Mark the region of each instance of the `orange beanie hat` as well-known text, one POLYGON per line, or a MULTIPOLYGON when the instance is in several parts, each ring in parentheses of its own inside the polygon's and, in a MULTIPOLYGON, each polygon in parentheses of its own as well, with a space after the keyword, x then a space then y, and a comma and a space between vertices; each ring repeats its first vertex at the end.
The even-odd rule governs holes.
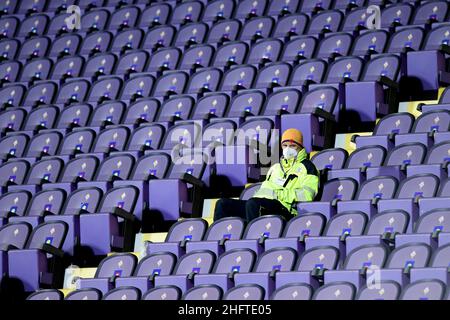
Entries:
POLYGON ((287 141, 292 141, 302 146, 303 146, 303 137, 302 133, 298 130, 294 128, 290 128, 290 129, 285 130, 282 136, 281 143, 283 143, 287 141))

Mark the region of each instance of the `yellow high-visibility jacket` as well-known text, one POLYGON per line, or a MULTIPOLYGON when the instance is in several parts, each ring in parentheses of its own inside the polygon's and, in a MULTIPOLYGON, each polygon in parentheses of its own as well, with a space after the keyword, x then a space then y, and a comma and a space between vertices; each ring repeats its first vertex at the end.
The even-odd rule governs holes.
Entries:
POLYGON ((293 203, 300 201, 312 201, 315 197, 318 191, 319 185, 319 178, 317 169, 311 161, 307 159, 306 149, 302 149, 294 159, 287 160, 282 157, 279 163, 273 165, 269 170, 265 180, 262 184, 259 190, 255 193, 254 197, 260 198, 275 199, 281 202, 283 206, 287 208, 293 215, 297 215, 297 211, 293 203))

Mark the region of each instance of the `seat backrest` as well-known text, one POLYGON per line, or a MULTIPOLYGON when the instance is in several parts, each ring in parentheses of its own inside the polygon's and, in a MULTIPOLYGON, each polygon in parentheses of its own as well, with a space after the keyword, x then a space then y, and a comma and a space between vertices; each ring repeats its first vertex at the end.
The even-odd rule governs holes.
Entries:
POLYGON ((389 199, 393 198, 396 192, 397 192, 398 182, 394 177, 388 176, 379 176, 371 179, 367 180, 361 184, 357 194, 356 199, 361 200, 370 200, 376 198, 389 199))
POLYGON ((380 212, 371 219, 367 225, 365 233, 367 235, 381 235, 386 232, 392 233, 393 234, 397 232, 402 234, 405 233, 407 227, 409 223, 409 217, 408 213, 402 210, 387 210, 380 212))
POLYGON ((367 215, 360 211, 345 211, 334 216, 329 220, 325 229, 324 234, 327 236, 332 236, 355 235, 362 235, 367 223, 367 215))
POLYGON ((263 300, 265 295, 265 289, 259 285, 255 284, 240 284, 227 291, 222 300, 263 300))
POLYGON ((243 238, 246 239, 258 239, 262 237, 269 238, 276 238, 280 237, 284 226, 284 220, 281 216, 277 215, 265 215, 252 220, 247 226, 243 238))
POLYGON ((253 272, 270 272, 274 270, 283 271, 291 271, 293 268, 297 258, 297 252, 291 248, 274 248, 264 252, 258 259, 254 268, 253 272))
POLYGON ((65 222, 61 221, 54 221, 50 222, 46 222, 37 226, 38 227, 34 228, 29 240, 25 248, 32 249, 38 249, 45 244, 50 245, 56 248, 60 249, 64 243, 68 230, 68 226, 65 222))
POLYGON ((383 268, 389 253, 388 248, 384 245, 366 245, 357 248, 350 252, 345 261, 344 265, 344 269, 349 270, 362 270, 367 267, 368 268, 374 267, 379 269, 383 268))
POLYGON ((126 253, 116 253, 105 258, 101 261, 96 271, 95 278, 100 278, 123 277, 128 277, 132 276, 134 271, 137 264, 137 258, 134 254, 126 253))
POLYGON ((174 268, 177 259, 175 255, 171 253, 167 252, 160 252, 148 255, 141 259, 135 270, 134 276, 140 277, 144 276, 159 275, 170 275, 174 268))
POLYGON ((415 226, 415 233, 424 233, 445 232, 450 232, 450 209, 434 209, 420 216, 420 217, 415 226))
POLYGON ((346 282, 334 282, 325 285, 316 290, 312 299, 313 300, 353 300, 355 296, 356 292, 356 288, 352 283, 346 282))
POLYGON ((212 285, 204 284, 206 285, 198 285, 190 289, 183 295, 182 300, 221 300, 223 294, 223 290, 219 286, 210 284, 212 285))
POLYGON ((153 288, 148 291, 143 295, 142 300, 178 300, 180 299, 182 294, 180 289, 176 286, 172 285, 167 285, 165 286, 159 286, 155 288, 153 288))
POLYGON ((198 241, 202 240, 207 228, 207 222, 200 218, 188 218, 176 222, 176 223, 171 226, 166 237, 165 242, 179 242, 184 240, 191 241, 198 241))
POLYGON ((352 200, 358 188, 356 180, 349 178, 338 178, 332 179, 327 181, 324 186, 322 196, 320 201, 331 201, 335 199, 346 200, 352 200))
POLYGON ((289 283, 275 290, 269 300, 310 300, 313 294, 313 288, 309 284, 303 283, 289 283))
POLYGON ((400 300, 442 300, 446 294, 447 285, 440 280, 434 279, 433 280, 427 279, 423 279, 411 283, 405 287, 400 297, 400 300))
POLYGON ((183 256, 179 259, 175 268, 174 274, 179 275, 187 275, 192 273, 199 274, 205 274, 210 273, 214 265, 215 261, 215 255, 213 252, 206 250, 195 250, 183 256))
POLYGON ((245 222, 243 219, 236 217, 228 217, 215 221, 208 229, 204 237, 205 241, 219 241, 223 239, 227 239, 238 240, 242 237, 244 230, 245 226, 245 222))
POLYGON ((14 246, 14 247, 22 250, 27 242, 32 230, 32 226, 25 222, 11 222, 0 228, 0 245, 3 251, 5 249, 10 245, 14 246))
POLYGON ((409 267, 418 268, 422 268, 427 266, 431 255, 431 248, 427 244, 423 243, 409 243, 396 248, 395 248, 390 255, 386 263, 385 267, 389 269, 403 269, 409 267))

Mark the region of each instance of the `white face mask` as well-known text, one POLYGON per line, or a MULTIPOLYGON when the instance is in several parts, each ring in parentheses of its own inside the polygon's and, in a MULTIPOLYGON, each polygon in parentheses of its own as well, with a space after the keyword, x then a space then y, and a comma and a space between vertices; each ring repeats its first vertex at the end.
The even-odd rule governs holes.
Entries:
POLYGON ((298 152, 296 149, 289 147, 285 147, 287 148, 283 149, 283 155, 285 159, 289 160, 297 156, 298 152))

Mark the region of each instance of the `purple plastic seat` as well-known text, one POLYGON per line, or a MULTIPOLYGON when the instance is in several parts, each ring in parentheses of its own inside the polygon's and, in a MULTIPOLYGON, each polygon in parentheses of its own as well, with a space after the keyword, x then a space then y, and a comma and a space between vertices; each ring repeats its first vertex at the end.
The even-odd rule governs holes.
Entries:
POLYGON ((367 168, 366 172, 368 180, 380 175, 387 176, 385 175, 390 175, 394 177, 398 180, 404 179, 406 174, 407 166, 412 165, 417 165, 422 164, 426 154, 426 146, 421 143, 406 143, 392 149, 388 153, 383 164, 384 166, 367 168))
POLYGON ((121 277, 116 279, 116 287, 132 286, 141 290, 141 292, 145 292, 154 287, 154 281, 157 276, 164 276, 172 274, 174 268, 177 260, 177 257, 171 253, 167 252, 161 252, 159 253, 151 254, 143 257, 135 269, 134 274, 128 277, 121 277))
POLYGON ((160 103, 158 100, 151 98, 145 98, 135 102, 129 105, 126 111, 124 118, 124 124, 133 124, 138 125, 142 123, 153 122, 156 116, 157 111, 160 107, 160 103))
POLYGON ((174 94, 179 94, 183 93, 186 85, 188 81, 188 77, 187 73, 180 71, 170 72, 166 73, 159 78, 156 83, 153 94, 154 97, 167 97, 174 94))
POLYGON ((50 48, 49 53, 49 57, 56 57, 60 59, 67 56, 75 55, 78 51, 79 48, 82 41, 82 38, 78 35, 72 34, 62 36, 53 42, 50 48))
POLYGON ((93 56, 93 55, 107 52, 110 46, 112 39, 111 33, 105 31, 101 31, 86 36, 84 39, 79 51, 79 54, 85 56, 93 56))
POLYGON ((67 238, 63 246, 63 250, 72 256, 76 256, 79 254, 80 244, 80 214, 91 214, 97 212, 103 193, 101 189, 93 187, 95 188, 80 188, 70 193, 60 215, 56 216, 48 215, 43 219, 47 222, 56 221, 64 221, 68 226, 67 238))
POLYGON ((225 250, 228 251, 232 249, 241 248, 246 248, 250 249, 254 251, 258 254, 264 251, 262 247, 265 241, 269 238, 278 238, 282 235, 282 231, 284 226, 284 220, 281 216, 275 215, 264 215, 252 220, 246 227, 244 234, 241 240, 229 240, 225 242, 225 250))
POLYGON ((379 286, 368 287, 367 285, 363 286, 359 291, 357 295, 356 300, 397 300, 400 295, 401 291, 400 285, 396 282, 387 280, 388 281, 380 281, 379 286))
POLYGON ((63 300, 64 296, 62 292, 56 289, 42 289, 40 290, 35 292, 28 296, 26 300, 49 301, 54 301, 63 300))
MULTIPOLYGON (((262 66, 266 65, 267 63, 274 62, 278 61, 283 46, 282 42, 278 39, 269 38, 259 41, 251 47, 248 58, 247 59, 247 63, 252 64, 258 64, 262 66)), ((289 77, 289 73, 284 76, 289 77)))
POLYGON ((196 242, 202 240, 207 228, 207 223, 205 220, 197 218, 179 220, 173 225, 171 227, 163 243, 147 243, 146 249, 148 254, 151 254, 161 252, 172 252, 177 258, 183 255, 186 249, 187 243, 191 241, 196 242))
POLYGON ((265 289, 265 299, 269 299, 275 286, 275 276, 277 272, 286 272, 292 270, 297 259, 297 252, 291 248, 281 248, 269 249, 259 256, 257 261, 251 273, 238 273, 234 275, 235 285, 246 284, 257 284, 261 286, 265 289))
POLYGON ((147 72, 157 72, 161 73, 167 70, 175 70, 179 62, 182 53, 180 49, 173 47, 168 48, 164 48, 159 50, 150 58, 149 63, 147 67, 147 72))
MULTIPOLYGON (((293 36, 296 36, 304 34, 307 26, 309 22, 309 19, 307 15, 300 13, 290 14, 286 15, 280 19, 278 21, 273 32, 273 37, 280 38, 289 38, 293 36)), ((283 1, 278 1, 279 3, 283 1)), ((287 0, 282 0, 285 1, 287 0)))
POLYGON ((351 283, 347 282, 333 282, 335 283, 330 283, 323 286, 316 290, 313 296, 312 300, 353 300, 356 294, 356 290, 355 286, 351 283))
POLYGON ((229 41, 233 41, 238 40, 238 36, 240 33, 242 23, 238 20, 230 19, 232 20, 227 20, 216 23, 215 25, 211 27, 206 40, 208 44, 209 43, 223 43, 229 41))
POLYGON ((233 285, 232 279, 239 273, 250 273, 256 260, 256 255, 251 249, 234 249, 221 254, 211 274, 203 275, 198 275, 194 280, 195 285, 210 284, 218 285, 223 291, 229 290, 233 285))
MULTIPOLYGON (((49 129, 53 128, 59 113, 59 108, 52 106, 42 106, 42 107, 35 109, 29 113, 27 117, 26 122, 23 127, 23 130, 28 131, 38 131, 44 129, 49 129)), ((47 93, 50 97, 51 101, 53 93, 52 91, 57 89, 51 86, 46 86, 47 83, 42 83, 39 85, 33 86, 28 92, 26 100, 28 99, 32 100, 28 104, 25 101, 24 105, 32 106, 37 106, 42 103, 46 103, 44 101, 47 97, 47 93), (39 98, 39 94, 42 95, 39 98)))
POLYGON ((284 90, 278 90, 269 95, 267 98, 261 114, 265 116, 274 116, 279 115, 285 113, 294 113, 297 107, 300 102, 302 95, 300 91, 296 89, 286 89, 284 90))
POLYGON ((251 1, 253 0, 244 0, 239 3, 236 9, 236 11, 234 17, 237 19, 248 19, 256 17, 261 16, 264 14, 266 7, 269 1, 265 0, 251 1))
POLYGON ((176 31, 176 29, 172 26, 165 25, 153 28, 147 33, 143 41, 142 49, 150 49, 155 50, 162 47, 168 47, 172 44, 176 31))
POLYGON ((188 242, 186 245, 186 252, 188 252, 202 248, 206 248, 211 251, 215 253, 219 256, 224 250, 224 246, 227 240, 237 240, 241 239, 244 230, 245 224, 243 220, 239 218, 233 217, 217 220, 209 227, 205 235, 203 240, 198 242, 188 242))
POLYGON ((106 192, 104 196, 97 212, 93 214, 80 215, 80 245, 91 247, 93 255, 104 255, 112 251, 112 249, 128 252, 132 250, 133 235, 132 230, 132 224, 135 219, 141 219, 142 209, 137 209, 138 203, 139 190, 131 184, 113 188, 106 192), (99 233, 99 226, 102 226, 102 232, 99 233))
POLYGON ((232 0, 218 0, 214 1, 211 1, 206 4, 202 18, 202 20, 207 22, 212 21, 216 22, 222 20, 231 18, 233 13, 236 6, 235 2, 232 0))
POLYGON ((63 257, 64 253, 61 249, 66 237, 67 229, 67 225, 61 221, 41 224, 34 229, 25 248, 21 250, 12 250, 8 252, 8 264, 9 276, 21 280, 24 286, 25 292, 35 291, 43 285, 47 284, 54 287, 59 286, 62 280, 57 275, 60 271, 57 261, 63 257), (57 260, 52 264, 52 259, 57 260), (50 255, 50 260, 46 255, 50 255))
POLYGON ((187 1, 177 5, 174 9, 172 14, 171 21, 170 21, 172 25, 183 24, 187 24, 187 23, 199 21, 203 11, 204 6, 202 2, 198 1, 187 1))
POLYGON ((309 284, 303 283, 289 283, 275 290, 269 300, 310 300, 313 294, 313 288, 309 284))
MULTIPOLYGON (((16 131, 20 131, 21 128, 24 122, 25 116, 26 118, 26 111, 20 108, 11 108, 11 109, 0 112, 0 125, 2 129, 1 130, 2 135, 16 131)), ((1 149, 4 150, 6 149, 1 149)))
POLYGON ((324 214, 327 219, 330 219, 336 212, 337 203, 340 201, 353 200, 358 188, 357 185, 357 181, 351 178, 335 178, 337 179, 328 180, 323 187, 323 191, 319 202, 302 202, 298 203, 297 208, 299 215, 307 212, 320 212, 324 214))
POLYGON ((0 166, 0 184, 2 188, 8 188, 11 186, 20 185, 24 183, 26 175, 30 169, 30 163, 24 160, 18 160, 16 161, 9 161, 1 165, 0 166))
POLYGON ((380 167, 383 163, 385 159, 386 155, 386 151, 383 147, 375 145, 367 146, 356 149, 355 151, 351 153, 346 162, 344 169, 337 169, 328 171, 328 179, 350 177, 361 183, 365 181, 364 172, 370 167, 380 167))
POLYGON ((81 27, 80 32, 94 33, 97 31, 104 30, 109 21, 110 15, 109 11, 102 9, 93 10, 82 15, 80 25, 81 27))
MULTIPOLYGON (((129 79, 123 84, 122 90, 120 94, 120 100, 129 100, 131 105, 132 104, 139 100, 144 100, 144 96, 145 97, 149 96, 153 88, 155 80, 153 76, 148 75, 136 76, 129 79)), ((131 65, 129 69, 124 72, 128 72, 131 70, 136 70, 137 66, 131 65)), ((133 115, 133 112, 130 112, 127 107, 127 114, 133 115)), ((133 55, 133 53, 130 54, 133 55)))
MULTIPOLYGON (((83 71, 83 77, 91 77, 95 82, 99 76, 108 75, 112 74, 113 69, 117 59, 113 54, 106 53, 104 54, 100 54, 93 57, 88 60, 83 71)), ((107 80, 100 79, 97 83, 95 83, 93 87, 100 83, 105 83, 107 80)), ((97 101, 93 100, 92 93, 88 101, 97 101)), ((94 97, 101 95, 101 94, 94 95, 94 97)))
POLYGON ((76 81, 69 82, 61 86, 59 90, 58 95, 54 103, 67 105, 84 102, 87 96, 89 89, 91 85, 89 81, 85 80, 74 80, 76 81))
POLYGON ((27 191, 13 191, 3 194, 0 198, 0 224, 1 226, 5 225, 10 217, 17 216, 24 216, 28 209, 28 207, 32 197, 31 193, 27 191))
POLYGON ((135 26, 138 20, 141 13, 139 8, 136 6, 126 6, 114 12, 111 16, 111 21, 108 28, 114 30, 122 30, 127 28, 131 28, 135 26))
MULTIPOLYGON (((146 64, 147 66, 148 56, 149 56, 147 52, 142 50, 130 50, 122 56, 119 60, 114 73, 118 75, 124 75, 126 79, 133 73, 139 73, 144 71, 146 64)), ((151 85, 150 88, 146 88, 148 93, 151 89, 151 85)), ((148 74, 147 76, 141 77, 139 78, 149 78, 148 74)), ((135 77, 138 78, 140 77, 135 77)))
POLYGON ((26 134, 22 134, 11 134, 5 137, 0 140, 0 159, 7 160, 11 158, 18 158, 22 157, 30 139, 26 134))
MULTIPOLYGON (((17 106, 19 106, 25 94, 26 88, 22 85, 16 84, 18 85, 13 85, 7 86, 1 89, 0 92, 0 102, 2 103, 2 107, 7 108, 17 106)), ((9 75, 4 76, 9 78, 9 75)), ((6 68, 9 69, 9 67, 6 68)))
POLYGON ((84 58, 77 56, 70 56, 64 58, 60 60, 55 64, 51 74, 50 78, 54 80, 61 80, 59 79, 65 80, 73 77, 77 77, 81 75, 81 71, 84 65, 84 58))
POLYGON ((194 287, 190 289, 183 295, 182 300, 221 300, 223 292, 221 288, 215 285, 200 285, 194 287))
POLYGON ((130 131, 128 127, 122 126, 110 126, 99 133, 96 138, 93 146, 90 152, 97 153, 108 153, 114 151, 124 151, 129 135, 130 137, 130 131))
POLYGON ((315 166, 319 171, 324 171, 328 170, 341 169, 343 168, 346 162, 348 157, 348 153, 345 149, 339 148, 335 148, 333 149, 327 149, 319 152, 315 154, 311 157, 311 160, 315 166))
POLYGON ((77 289, 90 288, 95 288, 101 291, 105 295, 109 291, 114 288, 115 279, 122 277, 130 277, 133 273, 137 264, 137 257, 130 253, 116 253, 103 259, 100 263, 96 271, 94 278, 80 278, 77 282, 77 289))
POLYGON ((182 294, 181 290, 176 286, 172 285, 167 285, 165 286, 159 286, 156 288, 151 289, 144 294, 142 298, 144 300, 178 300, 181 298, 182 294))
POLYGON ((387 52, 390 53, 399 53, 405 50, 412 50, 417 51, 421 47, 424 36, 424 29, 417 27, 409 27, 411 28, 402 29, 393 34, 388 45, 387 52))
POLYGON ((13 60, 15 58, 19 48, 20 44, 19 40, 13 39, 4 39, 0 41, 0 61, 13 60))
POLYGON ((20 250, 24 248, 32 231, 32 226, 25 222, 14 222, 0 227, 0 263, 0 282, 3 277, 8 276, 8 251, 16 250, 20 250))
POLYGON ((270 89, 281 86, 286 86, 291 72, 291 67, 289 64, 282 62, 272 63, 267 65, 259 71, 257 77, 255 81, 255 88, 270 89))
POLYGON ((304 1, 302 5, 300 7, 298 11, 306 13, 317 13, 323 10, 327 10, 331 8, 331 5, 332 1, 330 0, 312 0, 310 1, 304 1))
POLYGON ((432 145, 431 140, 434 135, 438 132, 445 132, 449 131, 450 121, 450 111, 446 110, 435 110, 433 111, 427 112, 420 115, 416 120, 414 124, 410 134, 397 135, 395 138, 395 142, 396 146, 408 142, 415 142, 419 141, 429 147, 432 145))
POLYGON ((59 149, 58 154, 63 155, 74 155, 82 153, 88 153, 92 146, 96 136, 94 131, 90 129, 84 129, 78 130, 72 132, 65 137, 59 149))
MULTIPOLYGON (((16 33, 18 29, 18 25, 20 24, 19 19, 13 16, 9 16, 7 17, 2 17, 0 21, 0 33, 2 37, 7 38, 13 38, 16 33)), ((2 12, 6 12, 3 10, 8 10, 3 8, 2 12)))
POLYGON ((20 27, 16 35, 16 36, 26 38, 34 36, 38 36, 43 34, 50 20, 46 14, 37 14, 29 17, 20 22, 20 27))
POLYGON ((317 237, 321 236, 326 224, 326 219, 321 213, 305 213, 292 218, 287 224, 283 233, 283 237, 276 239, 267 239, 265 242, 265 250, 277 247, 289 247, 301 253, 303 252, 305 240, 308 237, 317 237))
POLYGON ((30 142, 28 148, 26 152, 26 157, 32 157, 39 158, 43 156, 55 155, 61 142, 63 138, 62 134, 57 131, 46 131, 38 134, 33 137, 30 142))
POLYGON ((312 18, 308 29, 307 34, 311 35, 315 35, 321 33, 335 32, 339 31, 339 28, 342 22, 344 17, 343 13, 337 10, 326 10, 328 11, 323 11, 312 18))
POLYGON ((197 71, 190 79, 186 89, 186 93, 191 94, 197 94, 197 96, 203 96, 205 93, 214 92, 218 89, 222 75, 222 71, 220 69, 211 67, 212 68, 205 68, 197 71))
POLYGON ((44 221, 44 217, 47 215, 59 215, 66 199, 66 193, 64 190, 57 188, 40 191, 34 195, 29 204, 28 209, 25 215, 21 216, 17 213, 16 215, 9 218, 9 222, 20 221, 24 221, 35 227, 44 221))
POLYGON ((290 85, 295 86, 301 86, 303 90, 305 88, 311 84, 322 83, 327 69, 327 63, 320 59, 309 59, 300 62, 293 70, 289 83, 290 85))
MULTIPOLYGON (((182 56, 178 67, 182 70, 196 70, 197 68, 206 67, 210 66, 215 50, 211 45, 207 44, 197 45, 193 46, 184 52, 182 56)), ((215 63, 214 66, 218 66, 215 63)))
POLYGON ((429 173, 438 176, 441 180, 445 180, 447 178, 448 174, 446 170, 447 162, 449 158, 450 143, 445 141, 440 143, 436 144, 429 150, 426 158, 423 165, 411 165, 407 167, 407 176, 409 177, 418 174, 429 173))
POLYGON ((443 300, 447 289, 447 285, 441 281, 436 279, 430 280, 420 280, 410 284, 405 287, 399 299, 402 300, 443 300))
POLYGON ((138 151, 142 152, 146 150, 157 150, 161 144, 163 138, 165 133, 164 127, 158 124, 149 124, 147 125, 143 125, 136 129, 133 133, 131 137, 128 145, 126 150, 133 151, 138 151))
POLYGON ((208 118, 219 117, 223 117, 228 106, 230 98, 227 94, 221 93, 215 93, 203 97, 197 100, 197 102, 192 113, 191 120, 198 120, 208 118))
POLYGON ((414 16, 412 20, 412 24, 425 24, 430 22, 434 23, 435 22, 444 22, 448 12, 449 7, 447 1, 431 1, 433 2, 423 4, 416 9, 414 16))
POLYGON ((282 55, 281 60, 287 62, 297 62, 303 59, 310 59, 314 57, 315 51, 318 45, 318 40, 311 36, 303 36, 294 39, 286 43, 282 55))
POLYGON ((113 53, 120 54, 122 55, 129 50, 138 49, 142 40, 144 37, 144 33, 141 29, 137 28, 127 29, 117 34, 112 41, 110 49, 113 53))
POLYGON ((243 27, 238 40, 245 41, 251 41, 255 42, 256 40, 269 37, 275 24, 273 17, 257 17, 259 18, 254 18, 246 22, 243 27))
POLYGON ((227 291, 224 296, 222 300, 240 300, 238 301, 247 300, 264 300, 265 292, 264 288, 259 285, 255 284, 240 284, 227 291))
POLYGON ((353 42, 352 36, 346 33, 333 33, 324 38, 320 43, 317 50, 316 58, 332 58, 338 56, 346 56, 350 52, 350 48, 353 42))
POLYGON ((203 43, 205 39, 208 32, 208 25, 202 22, 198 22, 196 23, 190 23, 180 28, 175 37, 173 44, 178 47, 183 47, 187 48, 193 45, 199 44, 203 43))
POLYGON ((262 91, 256 90, 246 90, 234 96, 231 102, 227 112, 225 116, 229 118, 253 115, 259 115, 265 101, 265 96, 262 91))
POLYGON ((86 288, 82 289, 79 289, 72 291, 66 295, 65 299, 63 300, 73 300, 77 301, 82 300, 92 300, 94 301, 101 300, 102 294, 103 293, 99 290, 94 288, 86 288))
POLYGON ((375 54, 384 52, 387 42, 389 38, 389 34, 383 30, 377 30, 375 31, 368 32, 361 35, 355 39, 355 43, 352 49, 351 54, 357 56, 361 56, 375 54))
POLYGON ((138 288, 130 287, 123 287, 119 288, 116 288, 109 291, 103 296, 102 300, 120 301, 131 300, 140 300, 141 294, 141 293, 138 288))
POLYGON ((409 22, 414 11, 414 7, 410 4, 404 3, 400 3, 398 4, 394 4, 386 8, 382 11, 381 20, 381 28, 388 28, 392 26, 401 25, 408 25, 409 22))
POLYGON ((42 59, 37 59, 27 63, 23 68, 19 81, 32 83, 39 80, 44 80, 49 78, 50 71, 52 67, 52 61, 46 58, 40 58, 42 59))
POLYGON ((178 261, 172 275, 163 275, 155 277, 155 288, 164 285, 174 285, 181 289, 182 293, 193 287, 193 281, 198 274, 206 274, 210 273, 215 263, 216 257, 213 253, 207 250, 200 250, 198 251, 194 251, 181 257, 178 261))
POLYGON ((380 145, 389 151, 393 146, 395 135, 400 134, 404 134, 409 133, 415 120, 411 113, 404 112, 387 115, 380 120, 376 125, 373 131, 372 136, 361 136, 355 135, 353 139, 357 146, 357 148, 369 145, 380 145))
POLYGON ((141 16, 139 22, 139 27, 145 27, 150 28, 157 25, 166 25, 172 9, 169 3, 157 2, 159 3, 153 3, 145 8, 147 9, 142 11, 141 16))

